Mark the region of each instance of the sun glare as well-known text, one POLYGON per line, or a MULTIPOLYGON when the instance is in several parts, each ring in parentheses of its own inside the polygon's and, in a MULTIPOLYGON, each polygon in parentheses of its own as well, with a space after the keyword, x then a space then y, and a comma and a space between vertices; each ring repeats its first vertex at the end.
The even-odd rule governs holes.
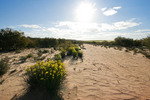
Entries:
POLYGON ((82 2, 82 4, 81 2, 75 11, 76 19, 76 20, 80 22, 91 22, 93 19, 96 11, 95 4, 88 2, 82 2))

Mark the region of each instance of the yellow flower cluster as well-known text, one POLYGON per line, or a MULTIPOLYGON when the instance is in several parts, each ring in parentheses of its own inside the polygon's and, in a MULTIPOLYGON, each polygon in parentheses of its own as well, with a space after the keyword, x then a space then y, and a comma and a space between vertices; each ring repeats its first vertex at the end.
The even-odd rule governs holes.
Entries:
POLYGON ((63 63, 60 61, 52 61, 51 60, 44 62, 45 61, 39 62, 38 61, 35 65, 31 66, 27 66, 27 70, 26 68, 29 78, 32 79, 37 80, 35 81, 43 83, 44 81, 44 84, 49 85, 56 83, 59 83, 57 82, 61 83, 61 81, 64 77, 65 79, 66 73, 65 67, 64 63, 63 63))

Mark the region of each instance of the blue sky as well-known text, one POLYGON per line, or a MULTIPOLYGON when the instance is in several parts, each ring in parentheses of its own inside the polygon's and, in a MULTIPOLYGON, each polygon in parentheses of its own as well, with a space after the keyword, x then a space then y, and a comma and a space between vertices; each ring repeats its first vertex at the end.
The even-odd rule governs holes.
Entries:
POLYGON ((0 0, 0 28, 4 28, 8 27, 12 28, 16 30, 24 31, 26 36, 35 37, 41 37, 41 38, 45 37, 64 38, 68 39, 87 40, 113 40, 115 37, 120 36, 132 38, 136 39, 140 39, 145 37, 150 36, 150 0, 0 0))

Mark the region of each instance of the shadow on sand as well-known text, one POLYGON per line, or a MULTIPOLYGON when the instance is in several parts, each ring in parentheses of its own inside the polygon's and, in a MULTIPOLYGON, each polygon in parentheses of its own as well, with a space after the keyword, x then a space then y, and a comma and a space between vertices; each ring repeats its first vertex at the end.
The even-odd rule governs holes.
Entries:
POLYGON ((63 96, 59 93, 52 93, 44 89, 38 88, 34 89, 36 88, 30 88, 28 89, 24 92, 24 93, 19 95, 15 95, 11 100, 65 100, 61 97, 63 96))

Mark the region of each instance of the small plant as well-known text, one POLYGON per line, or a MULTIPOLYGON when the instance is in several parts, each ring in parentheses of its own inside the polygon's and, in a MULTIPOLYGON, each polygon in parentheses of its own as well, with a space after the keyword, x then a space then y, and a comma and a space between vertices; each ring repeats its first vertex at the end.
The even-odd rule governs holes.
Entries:
POLYGON ((26 56, 21 56, 20 59, 22 62, 25 62, 27 58, 26 56))
POLYGON ((61 50, 61 54, 60 52, 62 58, 65 58, 66 54, 66 50, 61 50))
POLYGON ((74 47, 74 49, 78 52, 79 51, 79 47, 74 47))
POLYGON ((6 58, 2 58, 0 61, 0 76, 1 76, 6 73, 9 68, 8 61, 9 61, 8 57, 4 57, 6 58))
POLYGON ((54 49, 51 49, 51 53, 54 53, 54 49))
POLYGON ((73 47, 69 47, 67 55, 72 55, 72 52, 74 48, 73 47))
POLYGON ((60 61, 52 61, 50 60, 46 62, 41 61, 43 62, 37 62, 35 65, 31 66, 27 66, 27 73, 28 77, 27 81, 31 86, 35 87, 39 87, 39 86, 47 89, 51 91, 51 92, 53 91, 57 91, 60 87, 62 82, 66 75, 66 72, 64 64, 60 61))
POLYGON ((48 50, 43 50, 42 53, 48 53, 50 51, 48 50))
POLYGON ((38 54, 37 52, 38 57, 42 56, 42 51, 40 50, 38 50, 38 54))
POLYGON ((15 53, 21 53, 21 50, 16 50, 15 53))
POLYGON ((30 53, 30 54, 27 55, 26 58, 30 58, 34 56, 30 53))
POLYGON ((74 49, 72 52, 73 58, 78 58, 78 52, 74 49))
POLYGON ((62 60, 61 54, 56 54, 55 57, 55 61, 62 60))
POLYGON ((136 49, 133 50, 134 54, 138 53, 138 49, 134 48, 136 49))
POLYGON ((79 50, 78 55, 81 59, 83 57, 83 53, 84 52, 80 51, 79 50))

